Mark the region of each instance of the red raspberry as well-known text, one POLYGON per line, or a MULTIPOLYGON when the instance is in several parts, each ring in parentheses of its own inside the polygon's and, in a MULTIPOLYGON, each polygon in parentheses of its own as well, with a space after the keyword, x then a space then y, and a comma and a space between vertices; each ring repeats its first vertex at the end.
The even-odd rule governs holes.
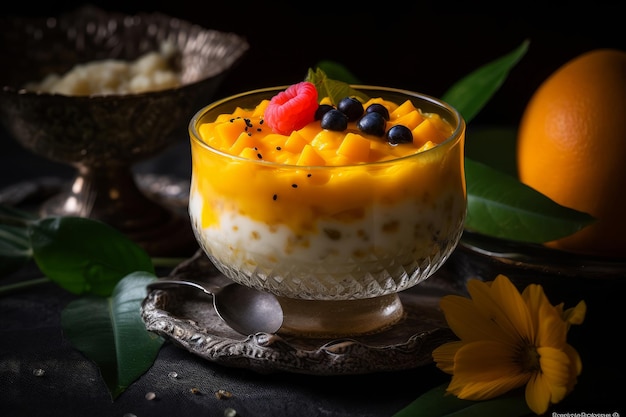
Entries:
POLYGON ((289 87, 284 91, 279 93, 272 98, 265 111, 264 119, 266 124, 271 128, 274 133, 285 135, 289 135, 295 130, 300 129, 314 120, 314 116, 318 106, 317 100, 318 96, 317 91, 314 84, 309 82, 300 82, 289 87))

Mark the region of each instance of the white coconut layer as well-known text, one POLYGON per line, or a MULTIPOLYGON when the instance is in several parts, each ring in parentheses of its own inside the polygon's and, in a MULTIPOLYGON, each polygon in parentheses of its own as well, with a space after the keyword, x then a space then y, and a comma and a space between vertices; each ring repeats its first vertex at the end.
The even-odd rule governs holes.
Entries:
POLYGON ((362 218, 340 221, 333 219, 319 219, 314 233, 297 234, 285 225, 268 225, 232 210, 217 213, 218 221, 209 227, 202 227, 201 222, 204 205, 202 197, 192 191, 190 196, 189 211, 197 238, 205 252, 235 280, 259 288, 268 289, 280 295, 303 298, 344 298, 381 295, 410 287, 434 272, 430 266, 437 267, 447 258, 459 239, 464 218, 465 202, 453 193, 440 197, 436 201, 421 202, 409 198, 395 205, 378 205, 367 210, 362 218))

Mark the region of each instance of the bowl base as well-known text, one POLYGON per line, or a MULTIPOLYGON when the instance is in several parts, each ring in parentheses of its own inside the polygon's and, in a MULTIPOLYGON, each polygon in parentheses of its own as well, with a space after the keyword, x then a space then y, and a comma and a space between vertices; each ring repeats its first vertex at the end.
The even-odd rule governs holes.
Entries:
MULTIPOLYGON (((162 336, 201 358, 223 365, 257 371, 263 374, 275 372, 289 372, 306 375, 359 375, 367 373, 397 371, 432 364, 432 351, 441 344, 458 339, 448 327, 439 305, 441 297, 450 294, 461 295, 455 287, 459 276, 446 274, 444 269, 441 275, 436 273, 426 281, 406 290, 397 293, 403 309, 402 317, 397 323, 373 333, 353 336, 323 337, 308 337, 287 334, 280 330, 276 335, 261 332, 251 335, 243 335, 230 328, 218 315, 210 303, 210 297, 202 292, 180 286, 159 290, 150 290, 142 304, 142 318, 148 330, 162 336)), ((170 279, 193 280, 206 283, 225 280, 229 281, 210 260, 202 250, 198 250, 194 256, 184 261, 169 274, 170 279)), ((386 298, 395 305, 396 294, 386 298)))
POLYGON ((378 297, 354 300, 308 300, 277 297, 284 314, 284 322, 278 333, 288 335, 313 338, 340 337, 346 337, 370 334, 382 331, 394 325, 404 317, 404 311, 402 303, 398 295, 394 293, 378 297))

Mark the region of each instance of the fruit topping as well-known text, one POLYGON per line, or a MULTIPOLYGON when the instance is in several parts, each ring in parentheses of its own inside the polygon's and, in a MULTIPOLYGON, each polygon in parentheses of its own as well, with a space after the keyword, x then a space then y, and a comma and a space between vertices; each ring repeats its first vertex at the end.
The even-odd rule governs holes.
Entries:
POLYGON ((315 113, 314 119, 317 120, 321 120, 324 114, 333 109, 335 108, 331 105, 327 104, 320 104, 318 108, 315 113))
POLYGON ((382 115, 384 119, 388 121, 390 119, 390 115, 388 109, 383 105, 379 103, 374 103, 370 105, 369 105, 365 111, 367 113, 369 113, 373 112, 378 113, 382 115))
POLYGON ((333 108, 325 113, 322 117, 321 122, 321 128, 336 131, 343 131, 347 129, 348 123, 348 116, 340 110, 333 108))
POLYGON ((399 113, 405 115, 400 118, 395 117, 392 125, 387 131, 387 123, 390 119, 390 110, 381 103, 372 103, 365 109, 363 103, 355 96, 345 96, 335 105, 326 103, 318 104, 318 92, 315 83, 305 81, 293 85, 271 98, 264 113, 264 122, 276 133, 288 136, 293 132, 301 129, 311 122, 319 120, 322 129, 339 132, 347 130, 350 123, 356 122, 356 128, 361 132, 367 135, 386 138, 387 142, 392 145, 414 142, 412 128, 424 119, 419 112, 413 108, 412 102, 408 101, 397 107, 393 114, 399 113))
POLYGON ((381 137, 385 135, 386 126, 386 122, 384 118, 380 113, 376 112, 370 112, 365 114, 358 120, 356 125, 359 130, 366 134, 372 135, 376 136, 381 137))
POLYGON ((407 127, 403 125, 393 125, 388 131, 386 136, 387 140, 390 144, 395 145, 402 143, 412 143, 413 139, 412 131, 407 127))
POLYGON ((357 120, 363 115, 364 111, 362 103, 354 97, 345 97, 337 104, 337 109, 342 112, 348 117, 348 121, 352 122, 357 120))
POLYGON ((264 118, 266 124, 271 128, 274 133, 285 135, 289 135, 294 131, 302 128, 314 120, 318 105, 317 99, 318 95, 314 84, 306 81, 289 86, 285 91, 279 93, 272 98, 265 111, 264 118))

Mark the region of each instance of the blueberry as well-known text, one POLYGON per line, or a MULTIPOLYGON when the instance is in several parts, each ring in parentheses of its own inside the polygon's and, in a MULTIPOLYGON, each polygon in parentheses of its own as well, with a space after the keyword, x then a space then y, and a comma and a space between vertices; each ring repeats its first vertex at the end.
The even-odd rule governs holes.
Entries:
POLYGON ((351 97, 345 97, 337 104, 337 109, 344 113, 348 117, 348 121, 355 121, 359 119, 363 115, 364 111, 362 103, 355 98, 351 97))
POLYGON ((348 117, 342 112, 336 109, 331 109, 322 116, 321 123, 321 128, 336 131, 343 131, 347 129, 348 123, 348 117))
POLYGON ((371 113, 366 113, 358 120, 356 125, 359 130, 366 134, 372 135, 380 137, 384 136, 386 127, 386 122, 384 118, 380 113, 374 112, 369 112, 371 113))
POLYGON ((390 118, 389 112, 387 108, 383 105, 378 103, 374 103, 367 107, 368 108, 364 111, 367 113, 373 112, 381 114, 385 120, 389 120, 390 118))
POLYGON ((334 107, 330 105, 326 104, 322 104, 320 105, 319 105, 315 113, 314 119, 317 120, 321 120, 324 114, 333 109, 334 107))
POLYGON ((388 131, 386 136, 387 140, 390 144, 395 145, 402 143, 412 143, 413 139, 411 130, 407 127, 403 125, 393 125, 388 131))

